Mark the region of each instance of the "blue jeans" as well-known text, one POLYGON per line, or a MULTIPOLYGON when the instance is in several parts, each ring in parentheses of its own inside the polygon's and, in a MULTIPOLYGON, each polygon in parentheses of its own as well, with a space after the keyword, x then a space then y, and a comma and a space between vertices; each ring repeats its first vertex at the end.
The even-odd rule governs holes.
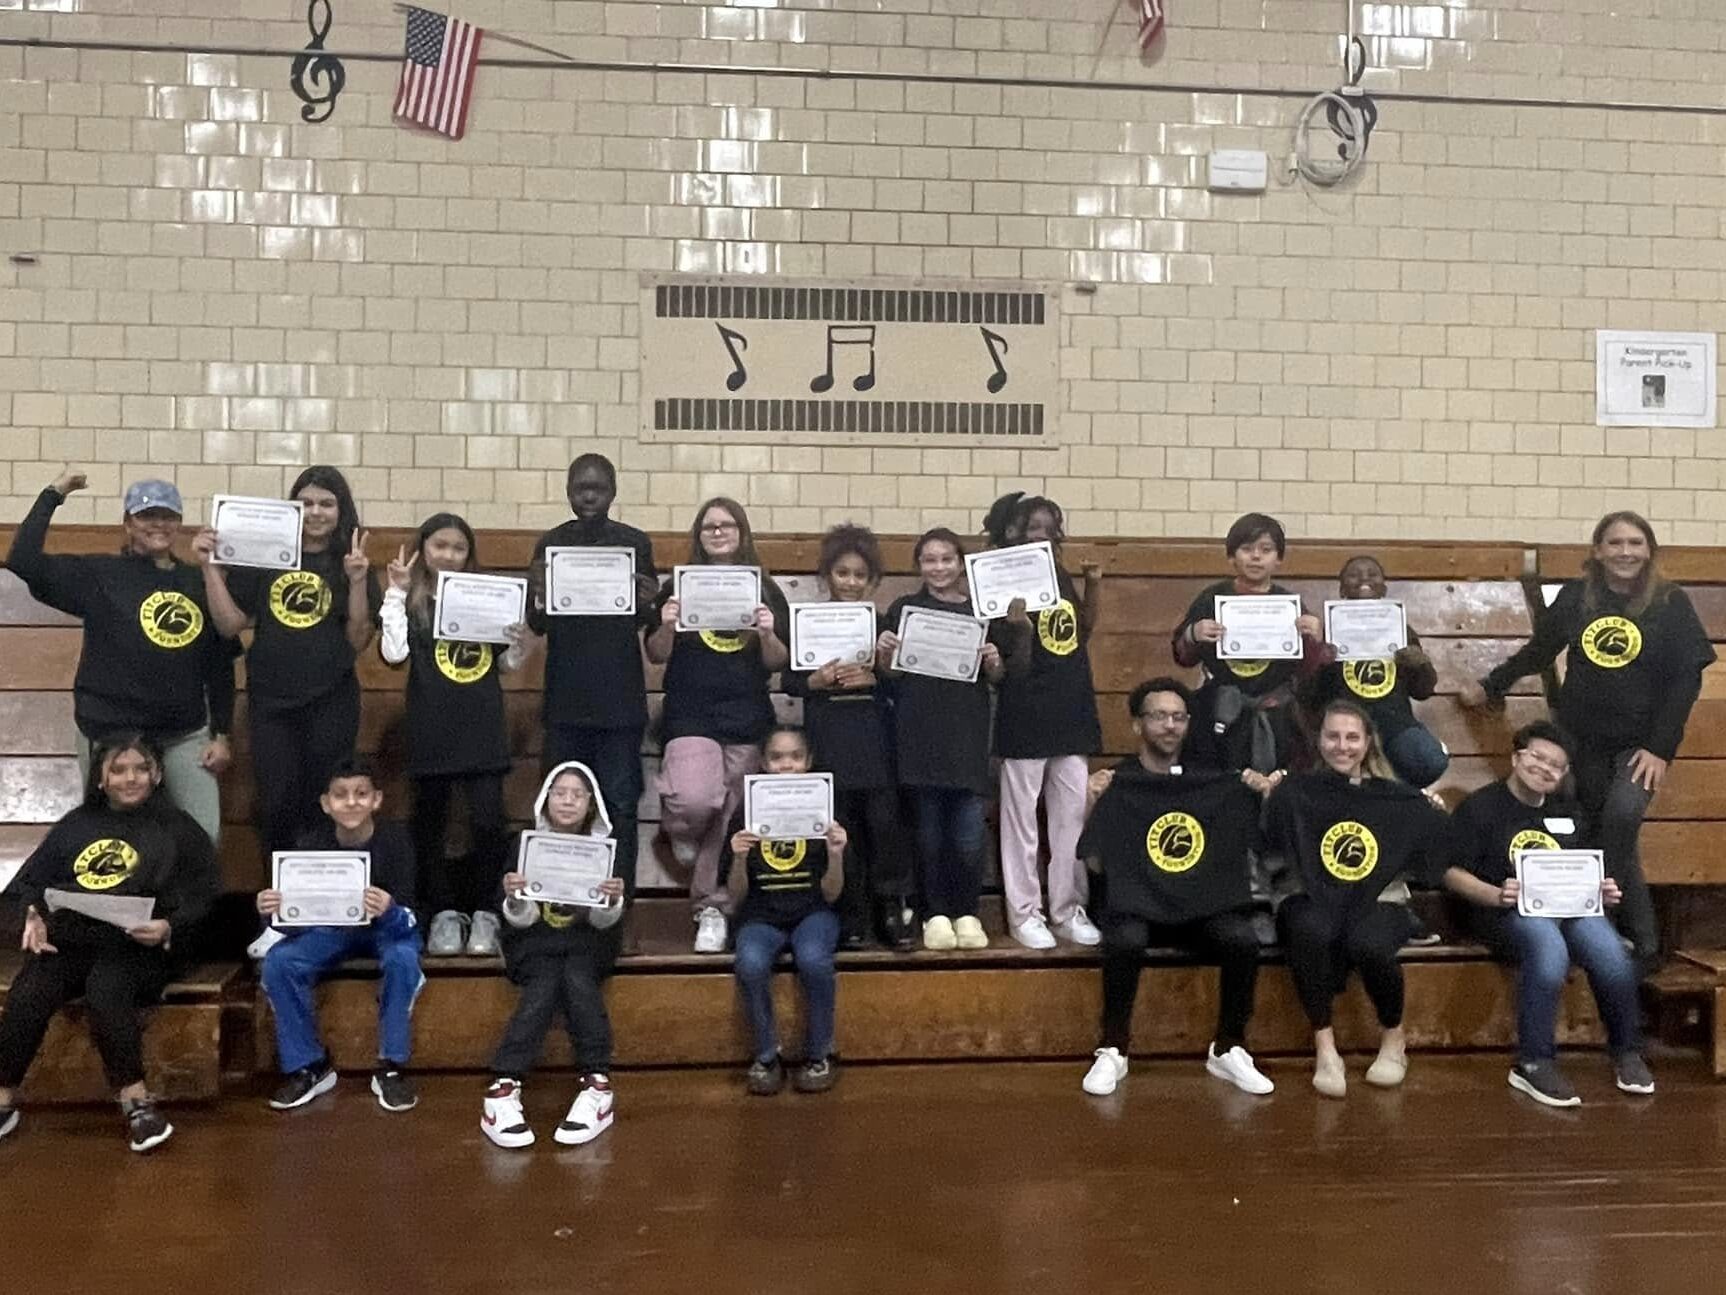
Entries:
POLYGON ((1408 785, 1419 788, 1429 787, 1444 775, 1449 763, 1449 755, 1441 742, 1427 729, 1417 724, 1398 733, 1385 744, 1385 754, 1397 776, 1408 785))
POLYGON ((424 980, 420 967, 421 938, 411 912, 396 904, 366 927, 312 927, 292 935, 271 948, 264 961, 261 979, 274 1016, 280 1069, 286 1074, 326 1060, 327 1055, 318 1033, 314 999, 315 986, 328 973, 352 958, 374 957, 380 965, 378 1057, 381 1061, 404 1066, 411 1055, 411 1011, 424 980))
POLYGON ((1525 1061, 1551 1060, 1555 1055, 1556 1016, 1563 989, 1572 962, 1581 967, 1588 978, 1614 1055, 1642 1050, 1642 1041, 1637 972, 1612 923, 1605 917, 1562 919, 1528 917, 1509 910, 1498 915, 1497 931, 1489 941, 1502 956, 1519 964, 1518 1005, 1519 1058, 1525 1061))
POLYGON ((926 914, 955 918, 977 914, 983 861, 986 804, 983 795, 961 788, 914 787, 917 844, 922 868, 926 914))
POLYGON ((757 920, 746 922, 734 933, 735 973, 755 1037, 755 1059, 766 1060, 778 1055, 779 1045, 771 993, 771 979, 775 961, 788 943, 792 949, 797 975, 804 993, 806 1008, 805 1060, 814 1061, 829 1056, 833 1046, 836 988, 834 957, 839 935, 839 919, 833 911, 824 908, 806 915, 791 931, 757 920))

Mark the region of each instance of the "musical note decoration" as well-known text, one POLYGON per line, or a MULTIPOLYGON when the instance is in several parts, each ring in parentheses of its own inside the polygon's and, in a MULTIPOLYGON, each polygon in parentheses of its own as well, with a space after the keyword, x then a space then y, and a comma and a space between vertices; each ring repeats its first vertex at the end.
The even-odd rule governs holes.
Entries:
POLYGON ((330 0, 309 0, 306 17, 311 38, 307 46, 293 61, 290 77, 290 88, 303 104, 301 111, 302 121, 321 124, 333 115, 337 99, 345 86, 346 68, 339 58, 324 52, 325 39, 333 22, 333 14, 330 0))
POLYGON ((1010 349, 1006 339, 985 327, 980 327, 980 331, 994 367, 994 371, 987 380, 986 387, 991 394, 998 394, 1007 385, 1008 375, 1000 357, 1010 349))
POLYGON ((876 360, 874 347, 876 330, 875 325, 849 325, 831 324, 827 326, 826 353, 826 369, 810 381, 809 387, 812 393, 825 393, 833 387, 835 355, 836 348, 863 346, 867 348, 868 362, 867 370, 852 381, 853 390, 864 393, 874 387, 876 379, 876 360))
POLYGON ((721 337, 722 343, 729 355, 734 367, 733 371, 727 376, 725 384, 729 392, 735 392, 742 388, 747 381, 747 370, 739 354, 739 348, 747 351, 749 343, 745 336, 716 322, 715 325, 721 337))

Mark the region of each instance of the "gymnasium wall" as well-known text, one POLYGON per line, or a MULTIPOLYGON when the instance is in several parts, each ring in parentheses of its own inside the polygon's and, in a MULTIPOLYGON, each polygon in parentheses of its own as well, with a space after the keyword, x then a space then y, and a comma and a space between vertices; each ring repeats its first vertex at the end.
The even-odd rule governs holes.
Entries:
MULTIPOLYGON (((328 49, 386 56, 345 59, 346 86, 328 123, 304 124, 289 72, 308 36, 306 0, 0 0, 0 251, 38 260, 0 266, 0 513, 14 519, 65 460, 89 466, 95 488, 66 509, 68 520, 109 520, 126 478, 171 468, 198 515, 211 492, 277 493, 306 461, 343 464, 374 523, 403 524, 452 504, 478 525, 539 527, 563 517, 561 469, 584 448, 612 453, 624 471, 620 513, 648 529, 678 528, 710 492, 748 500, 760 528, 807 531, 848 515, 894 532, 975 518, 1001 488, 1032 485, 1064 501, 1075 533, 1211 534, 1248 506, 1280 512, 1297 534, 1571 540, 1608 506, 1642 507, 1675 542, 1726 542, 1721 432, 1595 428, 1592 329, 1721 329, 1726 116, 1625 107, 1517 105, 1522 99, 1717 105, 1726 79, 1726 11, 1705 0, 1508 0, 1357 4, 1382 117, 1363 171, 1336 191, 1273 183, 1263 196, 1215 196, 1203 187, 1203 155, 1217 146, 1265 149, 1280 163, 1304 97, 1339 82, 1343 0, 1171 0, 1165 41, 1141 60, 1130 7, 1099 0, 742 0, 735 3, 461 0, 460 16, 590 62, 652 69, 481 67, 468 136, 454 143, 391 124, 402 19, 382 0, 332 0, 328 49), (1038 281, 1061 285, 1061 443, 1048 449, 641 443, 637 436, 641 271, 1038 281), (740 66, 890 74, 879 80, 715 70, 740 66), (22 47, 31 38, 120 48, 22 47), (147 46, 279 51, 196 54, 147 46)), ((492 41, 492 58, 544 57, 492 41)))

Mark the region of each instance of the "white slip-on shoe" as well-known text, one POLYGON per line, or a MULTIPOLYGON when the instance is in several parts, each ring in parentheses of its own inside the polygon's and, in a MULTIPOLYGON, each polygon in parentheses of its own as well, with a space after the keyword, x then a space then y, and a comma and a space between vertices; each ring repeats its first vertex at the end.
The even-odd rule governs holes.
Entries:
POLYGON ((694 941, 694 952, 704 954, 720 954, 726 950, 727 926, 724 914, 717 907, 709 906, 700 910, 696 918, 697 929, 694 941))
POLYGON ((1092 947, 1099 945, 1102 940, 1102 932, 1089 918, 1083 907, 1078 907, 1067 920, 1054 924, 1054 934, 1061 940, 1081 946, 1092 947))
POLYGON ((1011 937, 1024 948, 1035 950, 1050 950, 1057 947, 1057 942, 1041 915, 1034 916, 1010 928, 1011 937))
POLYGON ((1120 1081, 1128 1072, 1128 1059, 1114 1047, 1096 1049, 1093 1063, 1082 1081, 1082 1088, 1086 1093, 1096 1096, 1108 1096, 1115 1092, 1120 1081))
POLYGON ((1256 1066, 1252 1057, 1243 1047, 1235 1045, 1219 1056, 1213 1044, 1207 1052, 1206 1071, 1213 1076, 1225 1080, 1244 1092, 1254 1095, 1268 1095, 1274 1091, 1274 1084, 1256 1066))

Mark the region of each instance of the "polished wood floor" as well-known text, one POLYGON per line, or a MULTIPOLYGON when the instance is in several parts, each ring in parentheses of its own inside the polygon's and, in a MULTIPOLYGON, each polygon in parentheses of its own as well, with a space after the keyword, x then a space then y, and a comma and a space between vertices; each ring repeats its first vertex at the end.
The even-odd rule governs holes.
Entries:
POLYGON ((1638 1101, 1616 1094, 1599 1053, 1567 1059, 1586 1105, 1570 1112, 1541 1109, 1506 1088, 1501 1057, 1416 1057, 1406 1089, 1389 1095, 1364 1088, 1354 1059, 1347 1101, 1318 1100, 1298 1063, 1270 1063, 1278 1094, 1254 1100, 1205 1077, 1198 1063, 1139 1065, 1113 1099, 1084 1097, 1073 1064, 850 1068, 828 1096, 745 1099, 734 1075, 711 1071, 620 1074, 618 1124, 588 1148, 556 1149, 546 1136, 572 1094, 566 1075, 535 1080, 527 1102, 543 1143, 518 1154, 495 1150, 478 1132, 479 1085, 457 1077, 425 1080, 421 1108, 404 1116, 380 1112, 357 1077, 311 1108, 280 1116, 255 1099, 175 1111, 180 1136, 153 1158, 129 1156, 107 1109, 55 1109, 32 1115, 0 1148, 0 1266, 9 1292, 254 1292, 877 1292, 1362 1292, 1695 1293, 1726 1290, 1726 1095, 1692 1054, 1659 1063, 1660 1094, 1638 1101))

